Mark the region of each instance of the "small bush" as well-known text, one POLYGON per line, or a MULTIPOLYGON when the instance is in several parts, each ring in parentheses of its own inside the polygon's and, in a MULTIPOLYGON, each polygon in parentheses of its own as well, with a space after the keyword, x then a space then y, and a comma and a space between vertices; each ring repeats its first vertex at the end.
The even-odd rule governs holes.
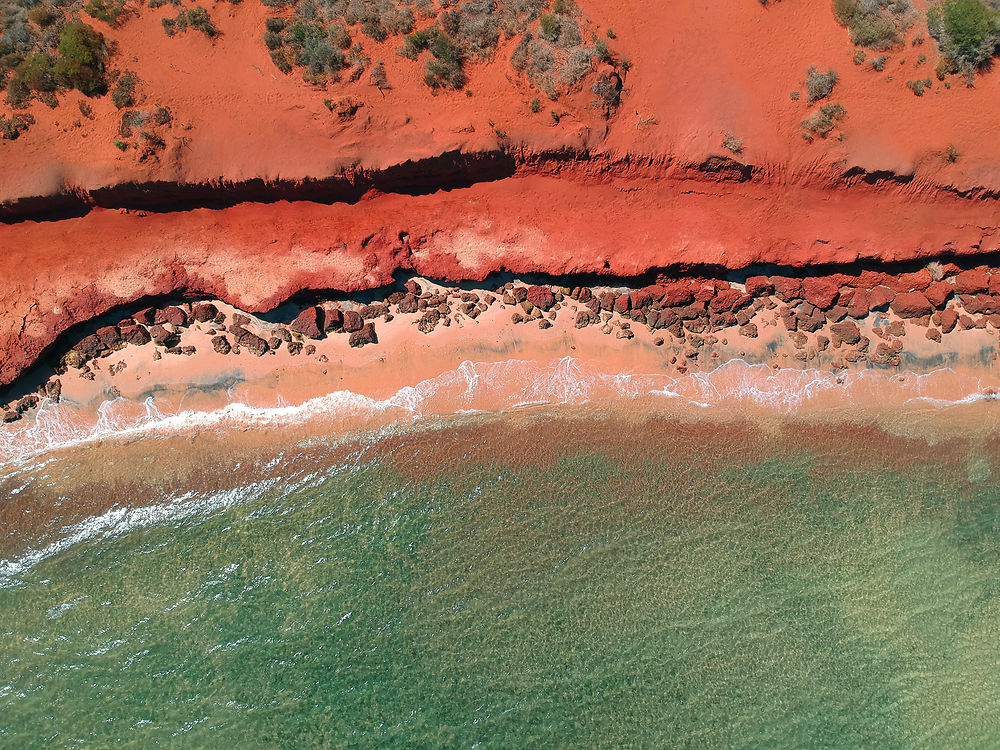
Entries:
POLYGON ((32 90, 38 92, 51 92, 55 90, 56 86, 54 75, 54 60, 48 53, 35 53, 22 62, 16 69, 15 74, 32 90))
POLYGON ((17 109, 26 107, 30 100, 31 96, 30 90, 23 80, 15 76, 8 81, 6 92, 6 101, 12 108, 17 109))
POLYGON ((58 47, 59 58, 54 67, 53 74, 57 83, 76 89, 89 96, 100 94, 106 90, 104 67, 107 51, 102 35, 83 22, 74 21, 66 23, 62 30, 58 47))
POLYGON ((89 0, 84 9, 87 14, 94 18, 102 21, 113 27, 120 26, 126 19, 128 14, 123 0, 89 0))
POLYGON ((932 83, 931 79, 927 79, 908 81, 906 84, 909 89, 918 97, 922 96, 925 90, 926 89, 931 87, 932 83))
POLYGON ((906 22, 905 17, 910 8, 909 3, 898 0, 891 2, 887 0, 834 0, 833 7, 836 20, 843 26, 848 28, 852 44, 878 50, 886 50, 902 42, 902 26, 906 22))
POLYGON ((866 58, 866 54, 864 50, 860 49, 856 49, 853 55, 853 61, 855 65, 859 65, 863 64, 866 58))
POLYGON ((622 87, 621 79, 617 75, 613 74, 603 73, 593 85, 592 90, 598 97, 600 103, 604 108, 607 114, 619 106, 622 87))
POLYGON ((135 88, 139 80, 135 73, 127 71, 120 76, 115 84, 111 94, 112 102, 116 108, 121 109, 135 105, 135 88))
POLYGON ((956 146, 951 142, 946 149, 946 158, 949 162, 954 163, 960 158, 960 153, 956 146))
POLYGON ((18 113, 9 118, 0 117, 0 137, 7 140, 14 140, 31 125, 35 122, 34 118, 29 114, 25 113, 18 113))
POLYGON ((534 97, 529 104, 529 108, 531 112, 536 114, 540 111, 541 107, 540 101, 538 97, 534 97))
POLYGON ((807 72, 807 77, 804 83, 807 91, 808 101, 811 104, 821 99, 828 97, 833 91, 834 87, 839 79, 838 74, 832 69, 825 73, 821 73, 815 66, 811 66, 807 72))
POLYGON ((172 123, 172 116, 170 112, 166 107, 160 106, 154 112, 152 118, 153 122, 158 125, 166 125, 172 123))
POLYGON ((370 73, 370 77, 372 84, 376 86, 380 91, 389 88, 385 68, 383 62, 379 61, 372 69, 370 73))
POLYGON ((825 104, 801 122, 803 138, 811 141, 816 136, 825 137, 846 114, 846 110, 839 103, 825 104))
POLYGON ((115 139, 113 142, 114 146, 121 151, 124 152, 129 148, 129 143, 121 140, 115 139))
POLYGON ((539 32, 541 37, 551 42, 555 42, 560 35, 561 25, 559 18, 552 14, 542 14, 539 19, 539 32))
POLYGON ((886 63, 888 59, 887 55, 882 55, 877 57, 870 60, 870 63, 873 69, 879 72, 884 71, 886 63))
POLYGON ((278 33, 284 30, 287 25, 287 20, 280 17, 268 17, 265 22, 265 28, 267 32, 278 33))
POLYGON ((743 141, 730 132, 726 132, 723 136, 722 143, 722 147, 726 149, 735 155, 742 153, 743 149, 743 141))
POLYGON ((42 28, 46 28, 55 22, 58 18, 57 14, 50 8, 44 5, 39 5, 29 10, 27 16, 29 21, 42 28))
POLYGON ((943 44, 943 49, 958 65, 962 70, 970 72, 983 65, 995 54, 1000 37, 998 33, 998 12, 980 0, 945 0, 941 14, 941 30, 938 38, 943 44))

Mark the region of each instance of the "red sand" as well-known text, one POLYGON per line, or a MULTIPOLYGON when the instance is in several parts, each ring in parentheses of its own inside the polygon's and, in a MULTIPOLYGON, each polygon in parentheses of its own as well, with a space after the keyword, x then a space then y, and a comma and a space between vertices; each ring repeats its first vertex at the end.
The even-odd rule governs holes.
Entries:
POLYGON ((607 124, 583 90, 555 106, 569 115, 555 125, 546 108, 533 115, 526 105, 535 92, 515 83, 507 49, 471 71, 471 97, 459 92, 432 96, 419 81, 419 66, 394 54, 399 40, 365 46, 373 60, 385 60, 392 89, 383 97, 366 79, 321 91, 275 70, 259 37, 267 9, 254 2, 209 6, 222 35, 214 44, 196 32, 166 38, 158 19, 172 10, 144 11, 119 30, 102 30, 119 45, 120 65, 139 73, 144 106, 168 105, 176 118, 161 162, 144 166, 112 146, 119 115, 107 98, 94 101, 95 120, 81 120, 72 94, 55 110, 33 105, 38 123, 15 142, 0 141, 0 196, 6 200, 131 182, 166 181, 159 189, 167 197, 173 184, 328 177, 345 168, 378 169, 455 150, 477 154, 503 146, 518 167, 511 178, 423 196, 372 195, 357 205, 261 204, 137 216, 96 209, 80 219, 0 225, 1 383, 8 383, 66 328, 119 304, 158 294, 210 294, 250 310, 265 310, 304 288, 358 289, 386 284, 399 268, 442 279, 482 278, 492 271, 634 274, 669 265, 715 264, 732 269, 763 261, 797 266, 864 259, 894 260, 996 250, 997 210, 989 191, 1000 187, 1000 141, 992 137, 1000 71, 979 74, 972 90, 954 76, 950 90, 938 82, 920 99, 904 86, 907 79, 933 76, 934 43, 896 50, 883 74, 851 63, 852 45, 825 2, 722 3, 586 0, 584 10, 599 31, 615 28, 613 48, 631 61, 621 108, 607 124), (842 136, 807 143, 798 132, 809 107, 790 98, 811 64, 838 69, 841 79, 831 99, 847 107, 842 136), (754 165, 751 173, 713 171, 712 157, 732 157, 720 147, 724 131, 743 139, 742 161, 754 165), (341 124, 322 101, 349 95, 365 103, 356 118, 341 124), (943 156, 950 142, 962 153, 954 164, 943 156), (878 174, 869 184, 850 168, 878 174), (929 61, 914 68, 921 51, 929 61))

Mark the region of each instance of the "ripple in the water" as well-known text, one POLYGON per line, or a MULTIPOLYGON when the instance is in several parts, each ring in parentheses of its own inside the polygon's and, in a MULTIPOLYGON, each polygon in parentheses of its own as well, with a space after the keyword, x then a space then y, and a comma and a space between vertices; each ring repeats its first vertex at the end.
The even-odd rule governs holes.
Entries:
MULTIPOLYGON (((468 418, 433 430, 387 436, 377 446, 324 459, 322 450, 292 452, 234 489, 216 492, 192 485, 183 501, 174 476, 162 478, 172 497, 139 498, 47 532, 45 546, 8 557, 6 585, 0 592, 0 745, 11 747, 111 746, 256 747, 438 746, 985 747, 999 742, 1000 662, 1000 538, 993 444, 956 441, 934 446, 859 428, 768 428, 563 415, 468 418)), ((144 479, 155 485, 157 463, 144 479)))

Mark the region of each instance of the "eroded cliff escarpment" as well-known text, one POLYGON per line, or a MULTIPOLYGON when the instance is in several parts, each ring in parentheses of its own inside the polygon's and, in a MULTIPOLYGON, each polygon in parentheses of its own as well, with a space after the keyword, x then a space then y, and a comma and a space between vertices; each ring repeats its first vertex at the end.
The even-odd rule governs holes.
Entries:
MULTIPOLYGON (((811 266, 937 259, 999 250, 996 198, 987 190, 965 192, 893 176, 818 171, 796 176, 720 160, 703 163, 595 156, 582 152, 531 153, 522 151, 446 157, 398 168, 403 175, 421 174, 422 180, 394 179, 392 171, 348 174, 339 182, 279 186, 273 202, 240 202, 242 185, 202 187, 203 195, 187 195, 167 184, 119 194, 119 208, 104 195, 83 215, 51 221, 17 219, 0 228, 3 318, 0 322, 0 347, 5 352, 0 381, 9 384, 66 329, 115 307, 153 296, 212 296, 247 311, 264 312, 303 290, 358 290, 388 285, 400 270, 442 280, 482 280, 493 272, 635 276, 663 269, 691 268, 744 269, 765 264, 796 267, 809 274, 811 266), (170 210, 168 195, 184 196, 183 210, 170 210), (309 200, 291 200, 299 188, 309 200)), ((78 209, 91 200, 82 195, 78 209)))

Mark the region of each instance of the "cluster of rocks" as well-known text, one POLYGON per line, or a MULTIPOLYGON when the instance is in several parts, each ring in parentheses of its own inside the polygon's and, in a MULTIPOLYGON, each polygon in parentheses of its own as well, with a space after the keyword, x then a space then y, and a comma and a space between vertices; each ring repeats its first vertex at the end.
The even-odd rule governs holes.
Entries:
MULTIPOLYGON (((146 309, 84 337, 64 355, 56 370, 59 375, 74 368, 82 378, 93 379, 100 360, 130 346, 155 345, 153 357, 194 354, 197 348, 184 342, 184 331, 194 325, 208 333, 214 351, 224 356, 245 351, 257 356, 278 352, 283 345, 291 355, 315 355, 314 341, 335 334, 346 335, 351 348, 378 343, 375 321, 410 315, 417 330, 425 334, 465 319, 474 320, 497 303, 511 309, 511 322, 549 328, 563 309, 568 309, 576 328, 599 326, 604 333, 630 340, 641 327, 651 332, 655 345, 663 345, 669 335, 681 350, 679 369, 720 341, 716 334, 733 328, 740 337, 758 338, 762 326, 782 326, 795 358, 805 362, 833 350, 832 367, 854 362, 898 367, 907 325, 922 326, 929 341, 942 342, 942 336, 956 329, 1000 329, 1000 270, 981 268, 965 270, 950 264, 934 264, 913 273, 891 274, 873 271, 819 276, 751 276, 738 283, 714 278, 657 279, 657 283, 635 289, 533 285, 509 282, 493 291, 424 288, 414 279, 382 301, 364 305, 329 302, 305 307, 289 325, 266 324, 239 313, 228 316, 209 301, 146 309), (873 313, 880 314, 872 327, 868 318, 873 313)), ((0 407, 4 422, 16 421, 44 396, 58 400, 62 387, 56 377, 37 392, 0 407)), ((122 361, 108 366, 112 375, 127 367, 122 361)))

